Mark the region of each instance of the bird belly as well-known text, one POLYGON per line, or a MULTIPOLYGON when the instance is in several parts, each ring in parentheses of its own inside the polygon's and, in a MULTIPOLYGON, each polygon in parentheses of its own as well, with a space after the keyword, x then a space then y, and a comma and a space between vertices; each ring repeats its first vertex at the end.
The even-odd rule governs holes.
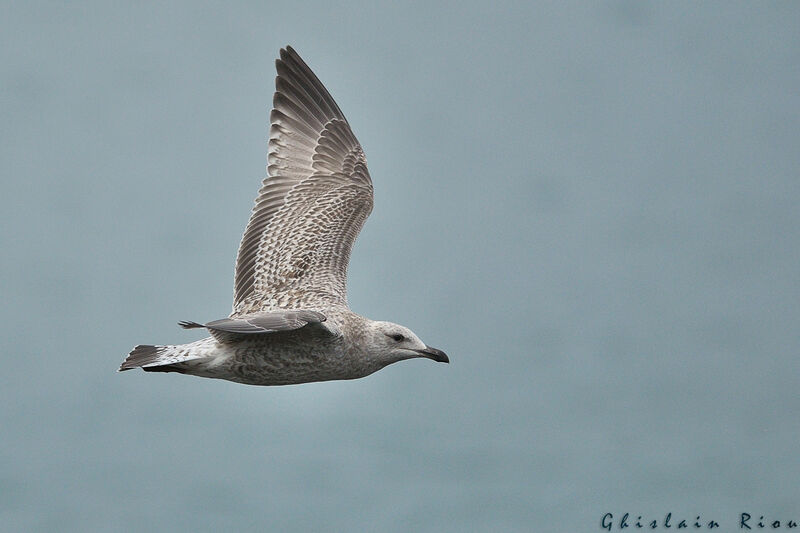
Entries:
POLYGON ((220 345, 221 349, 227 352, 224 357, 218 357, 198 364, 187 372, 192 375, 222 379, 245 384, 260 385, 281 385, 333 380, 352 379, 363 377, 377 370, 368 368, 358 359, 348 355, 345 351, 333 346, 315 346, 311 347, 299 346, 294 343, 273 343, 243 342, 232 345, 220 345))

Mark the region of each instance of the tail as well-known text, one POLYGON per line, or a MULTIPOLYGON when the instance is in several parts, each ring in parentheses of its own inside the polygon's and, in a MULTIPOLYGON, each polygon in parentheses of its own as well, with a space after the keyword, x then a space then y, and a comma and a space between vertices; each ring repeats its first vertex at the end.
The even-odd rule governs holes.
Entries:
POLYGON ((123 362, 118 370, 119 372, 141 367, 143 370, 153 372, 184 372, 180 366, 173 364, 181 360, 176 357, 172 346, 137 345, 129 354, 123 362))

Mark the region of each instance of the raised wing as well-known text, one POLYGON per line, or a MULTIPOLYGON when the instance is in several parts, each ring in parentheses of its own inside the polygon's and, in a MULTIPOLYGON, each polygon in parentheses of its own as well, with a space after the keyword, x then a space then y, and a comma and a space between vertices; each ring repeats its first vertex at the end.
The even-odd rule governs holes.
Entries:
POLYGON ((233 317, 273 309, 325 308, 331 306, 346 306, 346 273, 352 246, 373 206, 372 186, 364 154, 347 121, 327 90, 294 50, 288 47, 281 50, 276 65, 278 73, 271 117, 267 177, 263 182, 238 251, 235 276, 233 317))

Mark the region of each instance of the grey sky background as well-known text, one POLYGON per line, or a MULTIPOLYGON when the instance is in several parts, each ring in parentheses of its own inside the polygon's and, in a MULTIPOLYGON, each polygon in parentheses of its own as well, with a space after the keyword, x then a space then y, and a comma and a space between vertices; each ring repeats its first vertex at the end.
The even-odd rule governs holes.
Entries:
POLYGON ((2 181, 0 347, 0 522, 7 531, 599 531, 603 513, 712 519, 733 530, 740 512, 800 522, 799 400, 800 332, 800 6, 794 2, 296 3, 0 3, 0 177, 2 181), (332 92, 366 151, 375 187, 375 209, 354 249, 349 278, 350 305, 362 315, 404 323, 452 357, 450 367, 423 361, 401 362, 363 380, 264 389, 170 374, 114 373, 126 353, 137 343, 181 343, 199 337, 176 327, 177 320, 214 320, 230 313, 235 252, 264 171, 275 56, 286 43, 293 45, 332 92))

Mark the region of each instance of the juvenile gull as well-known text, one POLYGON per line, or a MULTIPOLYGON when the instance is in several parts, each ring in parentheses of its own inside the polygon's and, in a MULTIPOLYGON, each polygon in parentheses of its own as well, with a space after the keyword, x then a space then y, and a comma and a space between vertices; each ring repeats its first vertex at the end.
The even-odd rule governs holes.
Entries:
POLYGON ((364 377, 396 361, 421 357, 440 362, 450 362, 444 352, 426 345, 409 328, 388 322, 371 320, 350 311, 346 297, 346 274, 352 246, 373 206, 373 189, 364 154, 341 110, 317 77, 290 46, 280 50, 271 122, 267 173, 239 247, 235 271, 233 311, 229 317, 207 323, 179 322, 183 328, 206 328, 212 336, 184 345, 136 345, 122 364, 119 371, 140 367, 148 372, 174 372, 256 385, 277 385, 364 377))

